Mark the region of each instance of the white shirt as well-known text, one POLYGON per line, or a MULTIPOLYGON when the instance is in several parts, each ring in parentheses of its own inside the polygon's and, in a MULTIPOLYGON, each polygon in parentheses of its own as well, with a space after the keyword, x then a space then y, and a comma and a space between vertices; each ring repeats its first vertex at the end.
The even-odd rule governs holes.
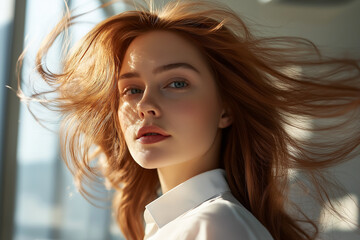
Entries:
POLYGON ((267 230, 232 194, 225 177, 225 170, 219 168, 199 174, 178 185, 150 203, 145 207, 144 216, 146 225, 144 239, 149 240, 273 240, 270 234, 267 230))

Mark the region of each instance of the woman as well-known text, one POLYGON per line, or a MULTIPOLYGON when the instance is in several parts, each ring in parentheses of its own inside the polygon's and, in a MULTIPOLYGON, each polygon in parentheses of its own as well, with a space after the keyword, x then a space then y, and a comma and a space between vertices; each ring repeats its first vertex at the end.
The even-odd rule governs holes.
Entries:
MULTIPOLYGON (((322 58, 318 50, 311 42, 301 38, 287 37, 262 38, 254 36, 240 17, 224 5, 202 1, 173 1, 159 9, 142 7, 113 16, 97 25, 67 54, 62 74, 51 73, 43 64, 43 59, 56 38, 72 24, 76 18, 67 15, 50 34, 37 55, 37 70, 59 95, 51 99, 44 100, 45 93, 36 93, 32 97, 47 106, 56 106, 64 116, 61 133, 63 158, 78 181, 80 192, 87 194, 83 184, 95 181, 97 176, 105 176, 108 184, 117 191, 112 204, 120 227, 126 239, 315 239, 318 233, 318 226, 289 200, 290 170, 296 169, 309 178, 315 188, 314 194, 323 204, 329 197, 324 189, 329 183, 320 170, 351 158, 359 153, 360 133, 355 117, 360 105, 360 85, 358 60, 322 58), (343 131, 343 138, 311 141, 304 141, 288 131, 289 126, 300 129, 305 127, 293 120, 301 117, 323 119, 334 117, 346 117, 347 125, 333 121, 324 126, 313 125, 308 131, 320 132, 343 131), (303 222, 311 224, 313 231, 307 229, 303 222), (358 127, 347 129, 353 123, 358 127)), ((294 178, 295 182, 301 184, 302 179, 294 178)), ((18 95, 25 99, 20 89, 18 95)))

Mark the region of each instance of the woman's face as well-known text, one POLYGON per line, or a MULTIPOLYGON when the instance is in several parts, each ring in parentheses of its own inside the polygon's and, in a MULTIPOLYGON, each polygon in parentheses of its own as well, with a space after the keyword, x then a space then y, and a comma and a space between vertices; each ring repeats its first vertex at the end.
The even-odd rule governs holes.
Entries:
POLYGON ((138 164, 144 168, 151 169, 164 167, 188 161, 201 162, 206 154, 212 147, 220 128, 228 126, 228 120, 221 117, 223 111, 214 80, 199 50, 186 39, 175 33, 163 31, 152 31, 138 37, 133 40, 126 52, 122 63, 118 85, 120 96, 118 115, 121 128, 131 155, 138 164), (143 143, 136 137, 140 128, 148 125, 155 125, 161 128, 170 136, 161 141, 148 144, 143 143), (187 65, 168 65, 182 62, 187 65), (161 66, 171 66, 165 68, 161 66))

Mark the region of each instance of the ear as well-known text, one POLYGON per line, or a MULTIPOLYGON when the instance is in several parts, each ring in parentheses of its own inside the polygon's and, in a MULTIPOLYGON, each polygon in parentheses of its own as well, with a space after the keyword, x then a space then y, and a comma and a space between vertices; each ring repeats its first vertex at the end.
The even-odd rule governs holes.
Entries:
POLYGON ((225 128, 231 125, 233 121, 233 119, 232 114, 231 114, 229 109, 223 109, 223 110, 221 114, 221 118, 220 116, 218 127, 221 128, 225 128))

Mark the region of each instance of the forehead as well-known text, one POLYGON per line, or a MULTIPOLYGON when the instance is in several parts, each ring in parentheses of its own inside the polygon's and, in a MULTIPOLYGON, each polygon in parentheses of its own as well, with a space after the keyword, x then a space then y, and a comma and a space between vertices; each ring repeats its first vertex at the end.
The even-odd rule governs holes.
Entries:
POLYGON ((186 38, 176 33, 168 31, 152 31, 135 38, 131 43, 125 53, 121 69, 121 72, 137 69, 137 68, 148 67, 155 68, 156 66, 168 64, 174 62, 187 62, 196 65, 200 68, 206 67, 204 59, 196 45, 192 43, 186 38))

